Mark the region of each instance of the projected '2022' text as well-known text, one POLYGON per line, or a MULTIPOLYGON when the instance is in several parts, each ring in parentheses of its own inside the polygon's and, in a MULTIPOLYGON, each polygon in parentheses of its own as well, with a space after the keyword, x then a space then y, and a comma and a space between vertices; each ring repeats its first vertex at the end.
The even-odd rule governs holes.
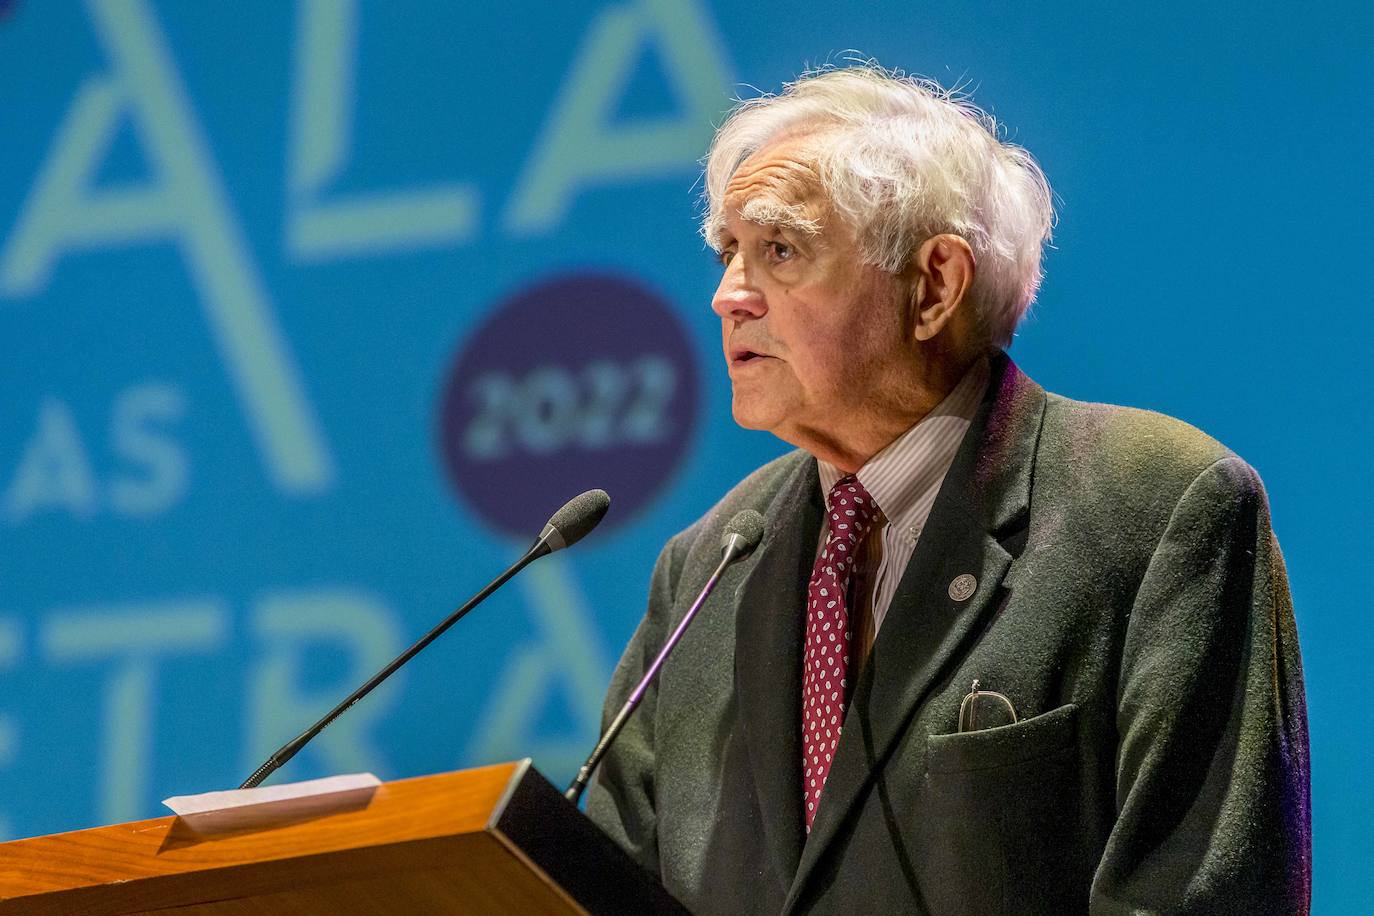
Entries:
POLYGON ((477 409, 463 437, 463 449, 473 460, 498 460, 519 449, 542 455, 573 445, 592 450, 661 441, 672 430, 668 411, 679 381, 675 366, 665 357, 649 355, 623 365, 601 360, 575 371, 558 366, 541 367, 518 377, 503 373, 488 373, 473 380, 470 391, 477 409))

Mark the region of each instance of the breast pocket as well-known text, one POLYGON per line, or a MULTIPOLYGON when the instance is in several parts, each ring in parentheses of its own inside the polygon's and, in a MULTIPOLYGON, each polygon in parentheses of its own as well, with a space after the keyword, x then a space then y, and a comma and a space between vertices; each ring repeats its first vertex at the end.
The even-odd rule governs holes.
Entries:
POLYGON ((931 883, 932 911, 968 914, 1074 913, 1085 909, 1090 872, 1084 872, 1090 857, 1083 854, 1084 780, 1078 745, 1078 706, 1070 704, 1010 725, 966 733, 928 736, 925 772, 919 808, 937 840, 932 845, 932 863, 940 880, 931 883))
POLYGON ((927 742, 926 770, 933 774, 996 769, 1030 763, 1060 753, 1076 744, 1076 704, 1069 704, 1010 725, 957 734, 930 735, 927 742))

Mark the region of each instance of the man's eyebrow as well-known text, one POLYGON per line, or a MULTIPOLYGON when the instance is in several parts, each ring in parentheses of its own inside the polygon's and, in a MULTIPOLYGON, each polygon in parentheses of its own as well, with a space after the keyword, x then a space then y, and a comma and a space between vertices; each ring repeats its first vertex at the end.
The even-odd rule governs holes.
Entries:
POLYGON ((739 208, 738 213, 740 219, 755 224, 793 230, 806 236, 815 236, 821 233, 823 226, 819 220, 808 215, 805 206, 798 204, 786 204, 767 196, 756 196, 747 199, 739 208))
MULTIPOLYGON (((813 237, 820 235, 824 228, 822 221, 808 215, 805 206, 798 204, 787 204, 767 196, 754 196, 746 200, 737 211, 739 218, 756 225, 767 226, 794 231, 804 236, 813 237)), ((721 251, 730 235, 723 212, 719 210, 709 216, 703 228, 703 234, 708 245, 717 252, 721 251)))

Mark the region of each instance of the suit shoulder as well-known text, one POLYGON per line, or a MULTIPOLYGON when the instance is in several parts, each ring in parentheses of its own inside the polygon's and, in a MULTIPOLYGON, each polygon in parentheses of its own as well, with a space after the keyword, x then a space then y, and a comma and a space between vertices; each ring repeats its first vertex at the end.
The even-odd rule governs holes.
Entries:
POLYGON ((1140 583, 1172 525, 1222 534, 1248 519, 1260 519, 1267 529, 1267 504, 1262 485, 1252 468, 1217 440, 1185 422, 1151 411, 1078 401, 1048 395, 1031 488, 1031 537, 1035 544, 1063 546, 1074 563, 1120 583, 1140 583))
POLYGON ((739 512, 750 508, 767 516, 767 510, 779 495, 814 458, 803 450, 795 449, 772 460, 757 469, 731 488, 722 498, 693 523, 670 540, 669 547, 687 550, 694 544, 704 539, 712 544, 713 555, 718 548, 716 542, 725 526, 739 512))
POLYGON ((1079 401, 1047 393, 1045 420, 1041 445, 1068 466, 1086 474, 1161 485, 1173 482, 1184 488, 1214 464, 1227 459, 1248 467, 1228 447, 1190 424, 1158 412, 1108 404, 1079 401))
POLYGON ((1253 469, 1225 445, 1186 422, 1152 411, 1075 400, 1048 394, 1036 462, 1036 488, 1043 505, 1071 506, 1082 520, 1139 531, 1146 540, 1157 536, 1189 493, 1194 498, 1211 499, 1237 508, 1267 502, 1261 481, 1253 469))

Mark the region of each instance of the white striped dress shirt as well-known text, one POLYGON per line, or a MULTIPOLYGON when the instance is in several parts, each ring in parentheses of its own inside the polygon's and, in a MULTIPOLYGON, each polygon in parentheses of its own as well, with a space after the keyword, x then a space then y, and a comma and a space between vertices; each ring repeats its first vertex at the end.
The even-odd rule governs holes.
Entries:
MULTIPOLYGON (((863 580, 872 584, 871 598, 873 634, 877 633, 916 546, 944 478, 980 404, 990 373, 986 358, 975 363, 945 399, 925 417, 867 461, 855 474, 883 513, 869 538, 880 538, 881 549, 878 570, 864 570, 863 580)), ((819 484, 829 512, 828 497, 831 488, 845 473, 838 468, 818 459, 819 484)), ((823 525, 817 551, 818 556, 826 538, 827 527, 823 525)))

